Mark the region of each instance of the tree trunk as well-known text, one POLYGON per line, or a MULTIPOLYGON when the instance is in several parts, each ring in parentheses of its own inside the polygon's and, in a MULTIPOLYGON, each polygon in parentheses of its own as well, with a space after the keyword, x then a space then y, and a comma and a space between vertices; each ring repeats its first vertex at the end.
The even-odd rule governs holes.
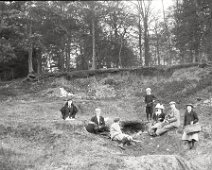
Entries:
POLYGON ((199 61, 199 51, 198 50, 194 52, 193 59, 193 63, 195 63, 199 61))
POLYGON ((166 31, 168 40, 168 47, 170 60, 168 61, 170 61, 169 64, 172 64, 172 54, 171 50, 172 52, 171 47, 171 40, 170 36, 167 22, 165 14, 164 4, 163 0, 162 1, 163 16, 165 25, 165 27, 166 31))
POLYGON ((58 68, 61 70, 59 71, 64 71, 64 52, 63 49, 61 53, 59 53, 59 57, 58 68))
POLYGON ((64 71, 65 57, 66 44, 65 43, 65 37, 62 38, 63 49, 60 50, 63 50, 59 53, 59 57, 58 68, 61 70, 59 71, 64 71))
POLYGON ((160 49, 159 44, 160 46, 159 42, 159 38, 157 30, 157 25, 155 25, 155 29, 156 39, 156 51, 157 59, 158 63, 156 64, 160 65, 161 61, 160 63, 160 49))
POLYGON ((122 64, 121 55, 121 49, 122 51, 124 37, 126 33, 126 29, 125 28, 122 36, 121 34, 121 43, 120 41, 121 45, 120 43, 119 56, 119 67, 122 68, 122 64))
POLYGON ((122 64, 121 55, 122 45, 123 47, 122 43, 123 45, 123 38, 121 36, 121 42, 119 52, 119 68, 122 68, 122 64))
POLYGON ((92 19, 92 69, 95 70, 96 68, 96 55, 95 52, 96 54, 95 43, 95 25, 94 16, 92 19))
POLYGON ((145 66, 149 66, 150 59, 149 46, 149 41, 148 26, 148 21, 149 15, 148 15, 150 8, 149 9, 150 5, 149 3, 148 6, 145 5, 144 0, 140 1, 138 0, 137 3, 138 1, 138 6, 140 14, 142 17, 144 29, 143 35, 144 33, 144 54, 145 62, 145 66))
POLYGON ((41 52, 42 51, 38 51, 37 54, 37 73, 40 74, 42 73, 42 64, 41 57, 42 59, 41 52))
POLYGON ((67 72, 70 72, 70 41, 68 41, 66 55, 66 66, 67 72))
POLYGON ((139 14, 139 21, 138 25, 139 33, 139 54, 140 60, 140 64, 143 65, 142 54, 142 46, 141 42, 142 38, 141 25, 140 21, 141 22, 140 16, 139 14))
POLYGON ((148 26, 147 19, 145 16, 144 27, 144 44, 145 58, 145 66, 149 66, 150 59, 149 50, 149 41, 148 30, 148 26))
POLYGON ((49 59, 49 65, 50 71, 52 74, 52 69, 51 62, 52 54, 49 54, 48 61, 49 59))
POLYGON ((32 31, 32 23, 31 21, 29 28, 29 34, 30 46, 28 50, 28 69, 29 73, 30 73, 34 72, 33 68, 32 59, 33 47, 33 43, 31 39, 32 31))
POLYGON ((160 59, 160 52, 159 45, 158 34, 157 36, 157 43, 156 47, 157 51, 157 57, 158 65, 160 65, 161 64, 160 59))

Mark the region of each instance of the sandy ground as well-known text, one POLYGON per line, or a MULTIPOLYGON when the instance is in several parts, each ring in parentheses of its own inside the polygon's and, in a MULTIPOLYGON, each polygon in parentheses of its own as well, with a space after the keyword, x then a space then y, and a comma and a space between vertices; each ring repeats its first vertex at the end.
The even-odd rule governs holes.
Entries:
MULTIPOLYGON (((110 91, 116 91, 118 97, 111 99, 99 99, 76 98, 74 101, 79 109, 76 121, 65 121, 61 119, 60 109, 64 104, 64 99, 51 96, 44 91, 47 89, 59 86, 70 87, 78 92, 82 96, 85 92, 84 86, 87 86, 89 80, 77 80, 70 85, 68 81, 66 85, 60 84, 62 80, 50 82, 49 81, 32 84, 28 83, 23 84, 21 81, 16 81, 8 83, 0 83, 0 170, 94 170, 122 170, 147 170, 145 169, 156 170, 211 170, 212 164, 212 115, 212 107, 199 105, 195 109, 199 116, 200 122, 202 126, 202 130, 199 135, 200 139, 194 150, 189 150, 181 140, 183 130, 180 128, 176 134, 175 130, 165 134, 163 136, 154 138, 145 133, 143 133, 134 137, 142 142, 135 145, 127 146, 125 151, 118 147, 118 143, 107 138, 89 133, 84 128, 86 124, 94 114, 94 109, 99 106, 102 110, 102 115, 111 119, 118 116, 123 120, 146 120, 145 109, 141 95, 141 85, 146 89, 146 85, 140 80, 132 82, 123 81, 113 88, 108 87, 110 91)), ((181 86, 182 83, 171 83, 167 81, 154 85, 155 89, 169 100, 173 96, 168 93, 175 90, 175 99, 183 96, 179 93, 189 88, 196 88, 186 82, 181 86)), ((181 127, 185 109, 182 104, 177 106, 180 110, 181 116, 181 127)), ((209 95, 202 89, 197 92, 203 96, 209 95)), ((109 90, 107 86, 99 86, 99 92, 103 89, 109 90)), ((183 74, 175 74, 178 77, 183 74)), ((146 81, 148 86, 150 81, 146 81)))
MULTIPOLYGON (((65 102, 60 100, 50 101, 40 101, 38 100, 28 101, 20 100, 22 101, 8 102, 1 103, 0 130, 1 141, 0 160, 1 169, 112 169, 126 169, 131 166, 125 162, 131 157, 139 158, 144 155, 178 155, 188 160, 194 160, 195 158, 199 161, 198 165, 210 163, 210 158, 208 161, 199 159, 208 154, 210 156, 212 144, 209 134, 205 132, 200 132, 201 139, 195 150, 189 151, 181 141, 181 133, 170 132, 160 137, 152 138, 144 132, 135 138, 143 142, 135 145, 127 146, 126 150, 120 149, 115 141, 99 136, 91 134, 85 131, 84 126, 93 114, 93 109, 101 104, 104 117, 114 117, 114 112, 118 112, 123 118, 133 120, 145 117, 144 113, 135 114, 135 112, 129 113, 123 105, 127 106, 126 101, 80 101, 76 101, 76 104, 79 108, 79 112, 75 121, 67 121, 61 120, 59 109, 65 102), (117 111, 120 105, 122 105, 122 110, 117 111), (113 110, 110 113, 107 109, 113 110)), ((209 127, 211 124, 211 119, 203 119, 204 115, 200 115, 200 120, 209 127)), ((139 167, 133 167, 133 169, 139 169, 139 167)))

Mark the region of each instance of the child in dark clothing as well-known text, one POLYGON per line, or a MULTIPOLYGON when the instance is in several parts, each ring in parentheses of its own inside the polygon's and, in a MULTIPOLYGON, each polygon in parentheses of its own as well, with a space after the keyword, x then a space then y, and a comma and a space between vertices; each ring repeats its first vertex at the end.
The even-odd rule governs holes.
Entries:
MULTIPOLYGON (((184 125, 183 123, 184 128, 189 125, 195 124, 199 122, 199 119, 196 112, 193 109, 194 106, 191 104, 187 104, 186 106, 186 110, 184 120, 184 125)), ((190 149, 194 148, 194 146, 195 142, 199 141, 198 131, 197 133, 188 134, 184 131, 182 138, 183 141, 187 141, 190 149)))
POLYGON ((74 105, 72 100, 70 98, 60 110, 62 115, 62 118, 65 120, 74 120, 75 118, 75 116, 78 111, 77 107, 74 105))
POLYGON ((152 94, 151 93, 151 89, 149 88, 146 89, 146 94, 145 98, 146 108, 147 119, 149 122, 152 118, 153 110, 153 104, 156 99, 156 97, 152 94))

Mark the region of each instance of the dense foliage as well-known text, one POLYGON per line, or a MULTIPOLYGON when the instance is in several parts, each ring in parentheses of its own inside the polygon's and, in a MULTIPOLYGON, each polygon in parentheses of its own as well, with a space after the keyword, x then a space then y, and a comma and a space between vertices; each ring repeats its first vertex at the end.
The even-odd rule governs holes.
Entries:
POLYGON ((29 73, 34 72, 39 74, 46 71, 70 71, 73 69, 83 70, 105 68, 119 68, 146 65, 163 65, 181 63, 197 62, 211 60, 212 30, 211 26, 212 18, 212 2, 209 0, 177 0, 169 10, 164 12, 164 18, 162 19, 156 14, 151 11, 151 1, 140 0, 131 2, 123 1, 4 1, 0 2, 0 17, 1 21, 0 26, 0 78, 4 79, 21 77, 25 76, 29 73), (131 11, 130 6, 136 9, 131 11))

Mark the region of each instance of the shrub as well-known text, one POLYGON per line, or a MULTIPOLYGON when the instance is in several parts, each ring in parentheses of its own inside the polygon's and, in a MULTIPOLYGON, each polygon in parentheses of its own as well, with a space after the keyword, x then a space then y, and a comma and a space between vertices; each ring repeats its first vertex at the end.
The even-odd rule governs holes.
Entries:
POLYGON ((112 98, 116 97, 115 89, 109 85, 108 84, 104 85, 97 82, 94 82, 90 84, 89 87, 87 96, 91 97, 89 98, 101 99, 105 99, 112 98))
POLYGON ((113 78, 109 78, 111 77, 107 78, 104 80, 104 84, 106 85, 110 85, 115 86, 119 85, 121 82, 116 80, 113 78))

